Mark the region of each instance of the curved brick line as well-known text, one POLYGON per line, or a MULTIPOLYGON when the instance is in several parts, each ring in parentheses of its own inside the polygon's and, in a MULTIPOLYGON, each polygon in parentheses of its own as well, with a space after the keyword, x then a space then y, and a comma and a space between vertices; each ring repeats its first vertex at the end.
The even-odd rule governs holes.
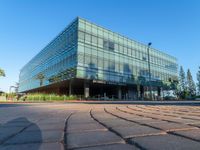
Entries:
MULTIPOLYGON (((197 139, 192 138, 182 135, 175 133, 172 131, 165 131, 159 128, 154 127, 143 123, 141 123, 127 119, 116 115, 110 112, 109 112, 104 108, 106 112, 112 115, 121 119, 123 119, 127 121, 133 122, 138 124, 146 126, 157 129, 161 130, 167 133, 168 134, 169 134, 181 137, 192 140, 198 142, 200 142, 200 140, 195 140, 197 139)), ((134 145, 139 146, 141 146, 136 143, 132 141, 130 143, 132 142, 134 145)))
MULTIPOLYGON (((161 119, 153 117, 151 117, 147 115, 143 116, 145 117, 152 118, 153 119, 165 121, 173 123, 177 123, 180 124, 180 122, 173 121, 165 119, 161 119)), ((134 109, 128 106, 127 107, 128 109, 133 110, 134 110, 134 109)))
POLYGON ((71 113, 66 119, 65 124, 64 133, 64 137, 63 141, 64 149, 67 150, 68 149, 67 144, 67 131, 69 119, 71 118, 74 113, 71 113))
MULTIPOLYGON (((124 142, 125 143, 130 145, 134 145, 135 146, 141 150, 147 150, 137 144, 134 143, 128 139, 124 139, 121 134, 120 134, 116 131, 114 130, 110 127, 109 127, 105 124, 101 122, 96 118, 94 116, 92 113, 92 109, 90 112, 91 117, 96 121, 107 129, 111 132, 120 137, 124 142)), ((105 107, 104 110, 105 112, 105 107)))
MULTIPOLYGON (((133 145, 142 150, 147 150, 145 148, 138 144, 132 141, 131 142, 131 138, 126 138, 128 139, 123 138, 119 133, 111 128, 110 129, 112 133, 113 131, 119 135, 127 144, 133 145)), ((126 119, 116 115, 106 110, 106 108, 104 108, 104 111, 109 114, 123 120, 131 122, 136 123, 140 125, 139 123, 126 119)))

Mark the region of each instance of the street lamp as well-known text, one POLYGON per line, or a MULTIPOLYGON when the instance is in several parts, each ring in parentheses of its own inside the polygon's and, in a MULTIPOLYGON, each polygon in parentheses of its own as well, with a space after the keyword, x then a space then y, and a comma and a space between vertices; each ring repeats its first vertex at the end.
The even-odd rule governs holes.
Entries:
POLYGON ((150 46, 153 44, 150 42, 149 41, 147 49, 148 59, 148 65, 149 79, 149 85, 150 97, 152 101, 152 96, 151 85, 150 80, 151 82, 151 74, 150 61, 150 56, 149 52, 150 50, 150 46))

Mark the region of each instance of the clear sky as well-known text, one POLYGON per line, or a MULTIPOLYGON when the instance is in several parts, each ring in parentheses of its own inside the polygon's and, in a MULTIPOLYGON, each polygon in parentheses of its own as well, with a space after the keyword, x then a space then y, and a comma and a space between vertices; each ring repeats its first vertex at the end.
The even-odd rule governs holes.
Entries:
POLYGON ((196 73, 200 64, 200 0, 0 0, 0 68, 4 69, 6 73, 6 78, 0 77, 0 90, 8 91, 10 85, 15 85, 15 82, 18 82, 19 70, 50 41, 61 31, 77 16, 83 17, 95 23, 131 38, 144 43, 152 42, 154 47, 170 54, 178 58, 179 65, 183 65, 186 72, 187 67, 191 69, 193 76, 196 80, 196 73))

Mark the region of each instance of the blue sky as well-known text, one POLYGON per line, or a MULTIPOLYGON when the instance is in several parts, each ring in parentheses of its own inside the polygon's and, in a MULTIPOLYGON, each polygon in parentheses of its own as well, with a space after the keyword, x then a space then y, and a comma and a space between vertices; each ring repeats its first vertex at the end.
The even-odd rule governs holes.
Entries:
POLYGON ((0 77, 0 90, 8 91, 10 85, 14 85, 18 80, 19 72, 22 67, 35 55, 51 40, 73 20, 77 16, 79 16, 126 36, 144 43, 152 42, 154 47, 177 57, 179 65, 183 65, 185 69, 190 68, 195 79, 196 79, 196 73, 200 64, 200 0, 0 0, 0 68, 4 69, 7 76, 4 78, 0 77))

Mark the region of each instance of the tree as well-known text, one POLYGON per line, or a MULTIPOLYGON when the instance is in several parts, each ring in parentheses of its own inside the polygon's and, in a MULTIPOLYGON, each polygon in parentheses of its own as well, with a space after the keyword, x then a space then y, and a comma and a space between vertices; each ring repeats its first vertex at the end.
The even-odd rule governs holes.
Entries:
POLYGON ((5 77, 6 76, 4 70, 0 68, 0 78, 1 76, 5 77))
POLYGON ((177 96, 182 99, 185 99, 187 95, 188 92, 187 91, 186 77, 183 67, 181 66, 180 68, 179 75, 177 91, 177 96))
POLYGON ((199 69, 197 73, 197 87, 198 93, 200 96, 200 66, 199 69))
POLYGON ((186 91, 187 90, 186 81, 186 76, 183 68, 181 65, 179 75, 179 87, 180 91, 186 91))
POLYGON ((44 85, 43 84, 43 80, 45 79, 45 76, 41 73, 39 73, 36 78, 37 79, 40 81, 40 86, 44 85))
POLYGON ((190 96, 195 96, 196 94, 196 88, 193 78, 191 74, 190 69, 188 69, 187 74, 187 91, 188 91, 190 96))

